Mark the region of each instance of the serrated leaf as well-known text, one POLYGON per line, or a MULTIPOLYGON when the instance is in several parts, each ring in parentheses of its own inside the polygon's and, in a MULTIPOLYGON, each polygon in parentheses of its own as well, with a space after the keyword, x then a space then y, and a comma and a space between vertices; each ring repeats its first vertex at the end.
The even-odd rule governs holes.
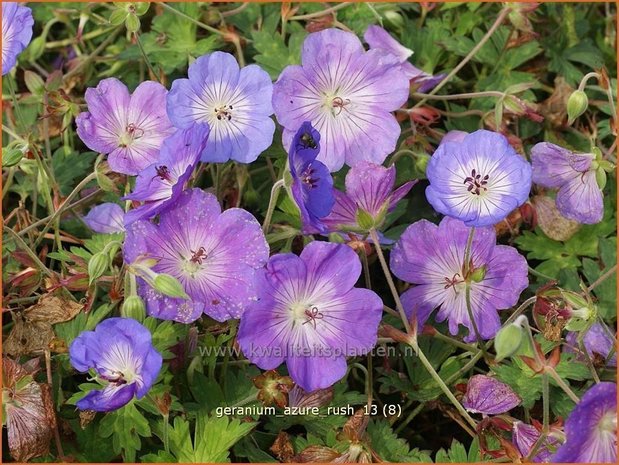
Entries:
POLYGON ((99 433, 103 438, 111 437, 113 449, 117 453, 122 453, 125 462, 135 462, 136 454, 141 448, 141 441, 140 437, 151 437, 151 430, 147 420, 138 410, 133 401, 123 407, 113 412, 107 414, 101 421, 99 427, 99 433))
POLYGON ((422 451, 417 448, 411 449, 407 441, 399 437, 395 434, 387 421, 375 419, 369 422, 366 430, 371 446, 383 461, 405 463, 431 463, 432 461, 430 457, 426 451, 422 451))

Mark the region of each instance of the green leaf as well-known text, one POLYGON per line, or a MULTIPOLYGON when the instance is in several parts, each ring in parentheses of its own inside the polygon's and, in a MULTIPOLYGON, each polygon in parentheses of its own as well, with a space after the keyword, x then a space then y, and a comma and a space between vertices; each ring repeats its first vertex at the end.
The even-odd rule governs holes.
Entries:
POLYGON ((250 432, 256 424, 252 422, 242 422, 237 419, 230 419, 224 416, 219 418, 214 416, 209 417, 203 409, 197 415, 193 446, 191 440, 188 422, 180 417, 175 418, 174 425, 170 430, 170 450, 180 462, 223 463, 229 462, 229 451, 235 443, 250 432))
POLYGON ((431 463, 432 461, 430 457, 426 451, 421 451, 417 448, 411 449, 407 441, 397 436, 393 431, 388 422, 384 420, 372 419, 368 424, 366 431, 373 449, 383 461, 391 462, 410 463, 418 462, 431 463))
POLYGON ((281 36, 262 30, 252 32, 253 46, 258 53, 254 57, 255 62, 261 65, 264 70, 268 72, 272 79, 276 79, 284 68, 289 65, 300 63, 300 56, 301 44, 306 36, 306 32, 299 32, 291 34, 288 47, 281 36))
POLYGON ((436 463, 469 463, 469 457, 466 450, 463 444, 458 441, 454 439, 449 450, 441 449, 437 452, 435 459, 436 463))
POLYGON ((151 437, 151 430, 147 420, 138 410, 133 401, 123 407, 113 412, 109 413, 101 420, 99 428, 99 433, 103 438, 112 437, 112 444, 113 450, 117 453, 122 453, 125 462, 135 462, 136 454, 141 448, 141 441, 140 437, 151 437))

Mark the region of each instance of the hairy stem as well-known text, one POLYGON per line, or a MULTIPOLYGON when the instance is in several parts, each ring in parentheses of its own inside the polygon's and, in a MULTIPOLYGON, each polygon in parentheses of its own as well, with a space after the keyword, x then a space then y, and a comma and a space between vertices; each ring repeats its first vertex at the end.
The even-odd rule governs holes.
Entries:
POLYGON ((269 203, 263 224, 262 229, 264 234, 268 233, 273 214, 275 209, 280 190, 284 185, 284 181, 285 180, 281 179, 273 184, 271 191, 269 203))
MULTIPOLYGON (((466 421, 475 429, 476 423, 456 398, 449 388, 441 378, 423 352, 419 346, 416 337, 410 337, 409 342, 424 367, 428 372, 432 378, 466 421)), ((377 233, 375 229, 370 229, 370 235, 375 246, 380 263, 399 312, 400 316, 408 334, 412 334, 409 322, 404 310, 387 263, 382 251, 377 233)))

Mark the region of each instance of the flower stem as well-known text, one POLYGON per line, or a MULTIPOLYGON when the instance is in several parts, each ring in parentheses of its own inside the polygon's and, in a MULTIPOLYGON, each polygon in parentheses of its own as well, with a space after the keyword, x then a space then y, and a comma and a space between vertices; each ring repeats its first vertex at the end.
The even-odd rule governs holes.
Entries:
POLYGON ((96 173, 93 172, 81 181, 65 199, 55 212, 51 215, 49 220, 45 226, 37 239, 34 244, 34 249, 38 246, 51 226, 51 225, 67 208, 70 204, 71 200, 84 188, 92 181, 96 179, 96 173))
POLYGON ((134 35, 139 49, 144 61, 152 75, 153 79, 157 79, 158 81, 157 74, 150 61, 143 46, 142 42, 138 33, 135 33, 134 35))
POLYGON ((420 93, 416 93, 412 94, 416 97, 419 97, 426 100, 439 100, 444 101, 453 100, 468 99, 488 97, 493 97, 502 98, 506 96, 505 92, 493 91, 484 91, 482 92, 477 92, 456 94, 444 95, 437 95, 420 93))
POLYGON ((551 367, 546 367, 546 371, 550 376, 557 384, 568 396, 574 403, 579 404, 580 400, 576 394, 572 390, 568 384, 559 376, 555 369, 551 367))
MULTIPOLYGON (((476 428, 476 423, 456 398, 445 383, 441 378, 418 345, 416 336, 409 338, 409 343, 432 378, 438 385, 465 420, 474 428, 476 428)), ((376 230, 372 228, 369 232, 373 242, 386 279, 394 299, 401 318, 406 329, 407 334, 412 335, 410 324, 404 310, 388 266, 382 251, 376 230)))
POLYGON ((600 284, 605 281, 605 280, 617 272, 617 264, 616 264, 610 268, 606 271, 587 288, 587 291, 591 292, 593 290, 600 284))
POLYGON ((33 251, 15 231, 9 227, 6 226, 2 229, 6 232, 14 239, 18 247, 22 248, 28 255, 39 267, 43 273, 50 277, 53 277, 53 274, 45 265, 39 258, 37 254, 33 251))
POLYGON ((267 210, 262 228, 264 234, 267 234, 269 230, 272 218, 276 205, 279 194, 279 190, 284 186, 284 181, 285 180, 281 179, 273 184, 271 191, 269 203, 267 210))
POLYGON ((465 294, 465 301, 468 315, 476 337, 476 339, 481 349, 484 359, 488 360, 488 355, 486 351, 484 343, 475 320, 471 302, 470 293, 471 287, 468 276, 473 270, 470 265, 472 244, 474 237, 475 229, 473 226, 470 230, 465 249, 463 269, 463 276, 466 281, 465 294))
MULTIPOLYGON (((498 28, 511 10, 509 7, 504 7, 493 24, 487 32, 481 39, 456 67, 454 67, 450 73, 428 94, 430 95, 434 95, 462 69, 476 54, 486 43, 498 28)), ((416 103, 414 107, 420 107, 427 101, 427 97, 416 103)))
POLYGON ((349 6, 352 2, 342 2, 332 7, 316 12, 303 15, 293 16, 288 19, 288 21, 297 20, 297 21, 302 20, 306 20, 315 18, 323 16, 337 11, 345 7, 349 6))

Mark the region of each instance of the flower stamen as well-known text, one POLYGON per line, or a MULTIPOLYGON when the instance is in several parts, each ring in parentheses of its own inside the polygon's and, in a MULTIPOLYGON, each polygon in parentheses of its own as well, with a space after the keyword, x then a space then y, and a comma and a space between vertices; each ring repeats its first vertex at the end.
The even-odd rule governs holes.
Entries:
POLYGON ((197 251, 191 250, 189 251, 193 254, 190 260, 191 263, 195 263, 201 265, 202 265, 202 260, 206 259, 208 256, 206 253, 205 248, 201 246, 197 251))
POLYGON ((224 105, 220 107, 215 107, 214 110, 216 118, 220 121, 224 120, 231 121, 232 117, 232 113, 233 107, 232 105, 224 105))
POLYGON ((120 147, 124 148, 128 147, 135 140, 142 138, 144 135, 144 130, 138 127, 133 123, 129 123, 125 129, 125 133, 121 136, 120 141, 120 147))
POLYGON ((316 322, 316 320, 324 319, 324 315, 320 312, 319 312, 317 306, 313 306, 309 309, 305 309, 304 313, 307 318, 302 324, 303 326, 307 323, 311 323, 313 325, 314 329, 317 329, 316 322))
POLYGON ((467 185, 467 191, 475 195, 480 195, 484 192, 488 190, 486 186, 487 186, 489 178, 489 174, 482 177, 482 174, 477 172, 476 169, 473 169, 470 176, 466 177, 464 180, 464 184, 467 185))
POLYGON ((337 96, 333 98, 331 103, 332 107, 332 111, 335 116, 339 115, 342 111, 343 110, 347 110, 345 107, 351 103, 350 99, 344 99, 341 97, 337 96))

